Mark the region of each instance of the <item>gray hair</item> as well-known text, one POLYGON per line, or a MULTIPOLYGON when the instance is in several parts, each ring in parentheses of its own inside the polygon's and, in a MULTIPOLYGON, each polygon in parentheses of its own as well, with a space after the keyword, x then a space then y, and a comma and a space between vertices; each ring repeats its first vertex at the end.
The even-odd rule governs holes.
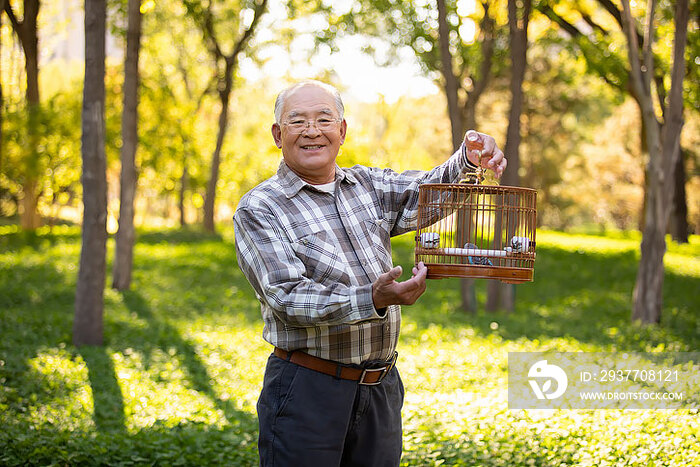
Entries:
POLYGON ((275 121, 278 125, 281 123, 282 111, 286 97, 293 91, 304 86, 313 85, 321 88, 325 90, 334 97, 336 107, 341 121, 344 117, 344 105, 339 91, 332 85, 316 80, 304 80, 289 87, 280 92, 276 99, 274 109, 275 121))

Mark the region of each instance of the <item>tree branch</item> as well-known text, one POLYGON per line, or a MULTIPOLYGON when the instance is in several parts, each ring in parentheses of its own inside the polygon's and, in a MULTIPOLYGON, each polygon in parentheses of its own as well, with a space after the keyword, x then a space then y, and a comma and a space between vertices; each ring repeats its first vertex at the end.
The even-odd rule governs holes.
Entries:
POLYGON ((14 31, 20 39, 20 42, 23 42, 24 38, 23 34, 22 23, 18 21, 10 4, 8 0, 3 0, 4 4, 4 9, 7 15, 10 20, 12 27, 14 31))
POLYGON ((257 24, 265 11, 267 6, 268 0, 262 0, 262 2, 256 5, 254 12, 254 17, 251 23, 242 36, 236 44, 232 53, 228 58, 227 56, 227 61, 231 61, 234 64, 237 59, 237 57, 243 49, 247 42, 249 40, 253 33, 257 24))
POLYGON ((482 54, 482 60, 480 66, 479 80, 473 80, 474 88, 469 98, 478 99, 487 87, 492 69, 492 61, 494 49, 494 20, 489 15, 489 5, 486 0, 482 5, 484 9, 484 16, 480 24, 480 28, 484 33, 484 39, 481 44, 482 54))
POLYGON ((622 24, 628 41, 628 55, 630 63, 630 80, 634 93, 641 98, 644 94, 643 80, 641 74, 641 64, 639 54, 639 44, 634 21, 629 4, 629 0, 622 0, 624 16, 622 24))
POLYGON ((583 20, 592 28, 600 32, 605 36, 606 36, 610 33, 594 21, 591 17, 591 16, 586 13, 579 11, 581 15, 583 20))
POLYGON ((602 6, 612 15, 622 29, 624 27, 623 23, 624 23, 621 12, 614 3, 610 0, 598 0, 598 3, 602 6))
MULTIPOLYGON (((610 0, 597 0, 599 4, 605 8, 614 18, 620 27, 624 30, 624 22, 622 14, 615 4, 610 0)), ((637 29, 633 21, 632 27, 637 37, 637 42, 640 43, 643 41, 643 37, 637 29)))
MULTIPOLYGON (((647 91, 651 94, 651 80, 654 75, 654 49, 653 51, 655 29, 654 28, 654 17, 656 13, 656 0, 650 0, 647 4, 647 9, 646 24, 644 27, 644 43, 642 46, 642 57, 644 60, 644 68, 642 68, 642 75, 644 78, 644 85, 647 91)), ((663 107, 664 103, 660 102, 659 104, 663 107)))
POLYGON ((537 8, 540 12, 546 16, 555 23, 568 34, 573 38, 583 36, 583 33, 571 23, 566 20, 560 16, 547 4, 538 4, 537 8))
POLYGON ((214 31, 213 20, 213 16, 211 10, 211 3, 209 3, 204 13, 203 22, 201 26, 206 39, 209 43, 209 47, 211 52, 217 59, 226 57, 222 50, 218 42, 214 31))
POLYGON ((211 10, 211 2, 208 2, 206 9, 202 10, 200 2, 194 3, 188 0, 183 0, 183 3, 189 15, 199 27, 202 33, 206 46, 210 53, 214 56, 216 60, 225 56, 224 55, 216 39, 214 31, 211 10))

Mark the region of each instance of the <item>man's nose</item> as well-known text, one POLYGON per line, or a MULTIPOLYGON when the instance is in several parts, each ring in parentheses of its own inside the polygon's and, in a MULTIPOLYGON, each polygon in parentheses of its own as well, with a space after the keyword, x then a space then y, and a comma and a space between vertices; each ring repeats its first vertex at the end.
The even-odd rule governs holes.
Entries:
POLYGON ((315 137, 321 134, 320 130, 317 127, 316 123, 312 121, 309 124, 303 132, 305 136, 315 137))

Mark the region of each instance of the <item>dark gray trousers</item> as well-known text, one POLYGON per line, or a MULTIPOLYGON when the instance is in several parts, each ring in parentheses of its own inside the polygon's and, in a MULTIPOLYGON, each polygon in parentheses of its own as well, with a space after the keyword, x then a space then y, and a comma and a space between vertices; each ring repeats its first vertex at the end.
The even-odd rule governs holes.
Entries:
POLYGON ((401 457, 402 441, 401 410, 404 397, 404 388, 395 366, 377 386, 360 385, 355 381, 344 380, 305 368, 271 355, 267 363, 262 391, 257 404, 259 423, 259 446, 260 465, 265 467, 338 466, 398 466, 401 457))

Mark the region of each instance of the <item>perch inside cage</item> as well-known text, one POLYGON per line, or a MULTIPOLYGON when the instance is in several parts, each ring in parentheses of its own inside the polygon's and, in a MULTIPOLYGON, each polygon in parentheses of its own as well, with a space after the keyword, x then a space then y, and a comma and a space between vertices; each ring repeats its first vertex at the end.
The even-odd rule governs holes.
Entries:
POLYGON ((497 279, 509 283, 520 283, 533 280, 535 255, 536 205, 536 191, 528 188, 457 183, 453 184, 423 184, 419 189, 418 226, 415 251, 416 263, 422 260, 428 268, 428 278, 459 277, 497 279))

